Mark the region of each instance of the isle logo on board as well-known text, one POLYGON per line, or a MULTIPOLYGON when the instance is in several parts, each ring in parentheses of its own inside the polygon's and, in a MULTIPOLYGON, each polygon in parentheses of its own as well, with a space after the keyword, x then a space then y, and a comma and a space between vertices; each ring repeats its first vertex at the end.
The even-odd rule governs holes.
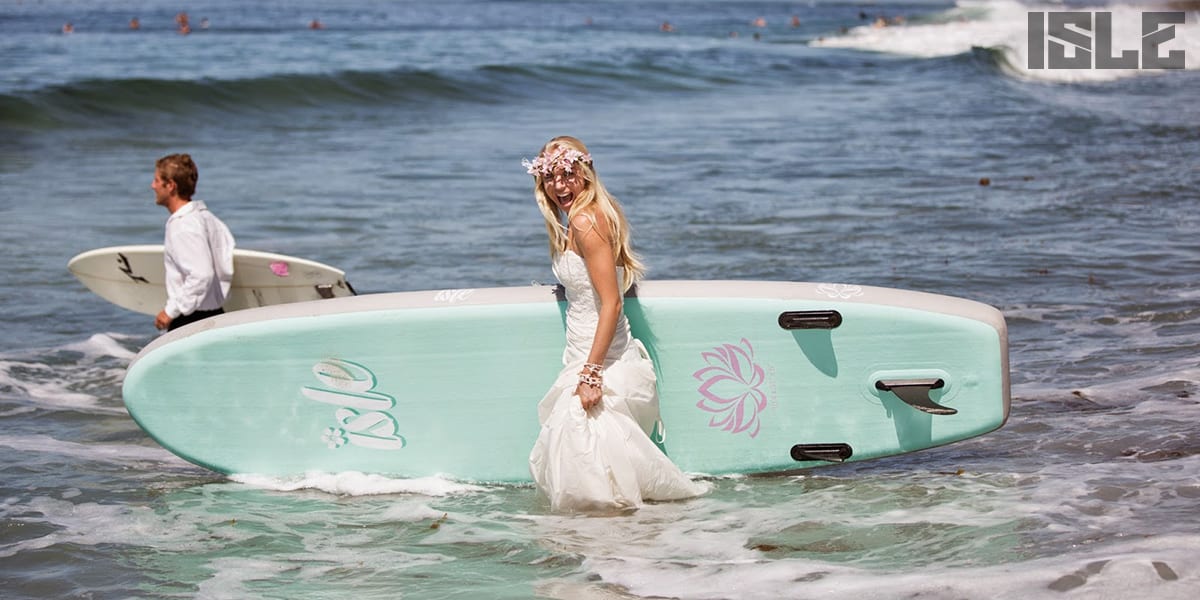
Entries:
POLYGON ((306 398, 337 407, 333 414, 335 425, 325 429, 321 438, 331 450, 340 448, 347 444, 378 450, 398 450, 406 445, 406 439, 398 434, 398 422, 388 411, 395 407, 395 397, 376 390, 377 380, 375 374, 364 365, 339 359, 329 358, 315 364, 311 370, 322 386, 305 386, 300 390, 306 398))

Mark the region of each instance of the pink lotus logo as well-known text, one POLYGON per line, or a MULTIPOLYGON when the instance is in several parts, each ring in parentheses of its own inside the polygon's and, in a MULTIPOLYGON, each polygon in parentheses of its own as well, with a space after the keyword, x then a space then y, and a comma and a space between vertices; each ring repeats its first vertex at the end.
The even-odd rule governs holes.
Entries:
POLYGON ((700 355, 708 365, 694 372, 693 376, 702 383, 698 389, 702 399, 696 404, 700 409, 713 414, 708 425, 736 434, 745 431, 752 437, 756 437, 760 430, 759 414, 767 407, 767 395, 759 388, 765 381, 765 370, 754 362, 754 351, 749 341, 743 338, 739 345, 724 344, 700 355))

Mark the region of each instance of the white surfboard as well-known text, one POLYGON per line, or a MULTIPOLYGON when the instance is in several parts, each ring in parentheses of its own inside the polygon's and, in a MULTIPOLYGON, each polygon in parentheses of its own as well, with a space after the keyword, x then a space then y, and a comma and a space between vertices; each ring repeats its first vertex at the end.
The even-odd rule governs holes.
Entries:
MULTIPOLYGON (((234 252, 234 274, 231 290, 223 309, 227 311, 297 302, 355 295, 342 270, 313 261, 284 255, 236 248, 234 252)), ((165 305, 167 298, 162 245, 133 245, 95 249, 77 255, 69 261, 68 268, 89 290, 110 302, 124 308, 148 315, 156 315, 165 305)))

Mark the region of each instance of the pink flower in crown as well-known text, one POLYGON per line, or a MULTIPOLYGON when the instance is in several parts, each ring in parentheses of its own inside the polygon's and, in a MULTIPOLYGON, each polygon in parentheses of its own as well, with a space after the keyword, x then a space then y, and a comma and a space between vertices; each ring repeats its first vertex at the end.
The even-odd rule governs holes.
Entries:
POLYGON ((531 175, 551 176, 556 170, 561 169, 568 173, 573 173, 575 163, 579 162, 591 164, 592 160, 591 155, 569 147, 559 146, 541 155, 532 161, 523 158, 522 165, 527 168, 527 173, 531 175))
POLYGON ((697 404, 700 409, 713 414, 709 425, 735 434, 746 431, 751 438, 756 437, 760 430, 759 415, 767 406, 766 394, 759 388, 765 380, 765 370, 754 362, 754 351, 749 341, 743 338, 740 345, 724 344, 701 354, 708 366, 694 372, 693 376, 702 383, 698 390, 702 398, 697 404))

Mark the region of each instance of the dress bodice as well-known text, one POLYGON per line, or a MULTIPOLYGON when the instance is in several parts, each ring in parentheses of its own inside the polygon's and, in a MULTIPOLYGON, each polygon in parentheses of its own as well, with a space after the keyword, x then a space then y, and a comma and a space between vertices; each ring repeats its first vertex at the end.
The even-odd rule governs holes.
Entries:
MULTIPOLYGON (((584 260, 573 251, 567 250, 557 255, 553 263, 553 270, 560 283, 564 286, 567 300, 566 327, 567 346, 564 356, 564 363, 585 359, 590 351, 599 318, 599 299, 592 284, 584 260)), ((607 358, 616 358, 624 353, 630 342, 630 333, 627 319, 622 311, 618 319, 612 343, 607 354, 607 358)), ((623 286, 624 268, 617 266, 618 290, 623 286)))

